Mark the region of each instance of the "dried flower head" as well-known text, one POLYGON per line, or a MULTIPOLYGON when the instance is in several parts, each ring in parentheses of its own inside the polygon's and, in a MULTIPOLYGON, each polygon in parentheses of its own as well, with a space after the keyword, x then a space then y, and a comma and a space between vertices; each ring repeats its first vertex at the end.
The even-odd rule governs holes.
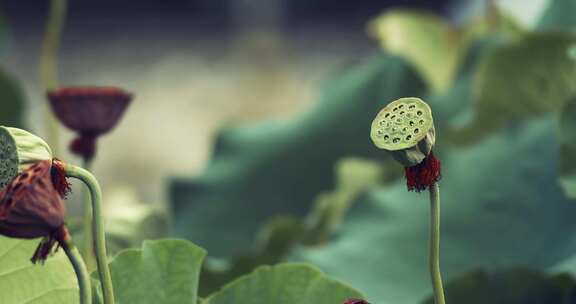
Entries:
POLYGON ((12 178, 39 161, 48 160, 52 160, 52 151, 46 142, 39 137, 32 134, 22 129, 0 126, 0 189, 4 188, 12 178))
POLYGON ((52 181, 52 160, 38 162, 27 169, 13 179, 7 187, 0 192, 0 234, 10 237, 28 239, 43 238, 32 258, 33 263, 44 261, 58 244, 68 241, 70 237, 64 224, 65 206, 61 196, 54 187, 52 181))
POLYGON ((67 127, 78 133, 78 137, 71 143, 70 149, 74 153, 89 159, 94 156, 96 149, 96 138, 114 128, 132 99, 132 95, 119 88, 111 87, 66 87, 48 92, 48 98, 53 110, 60 121, 67 127))
POLYGON ((410 97, 401 98, 390 103, 379 112, 372 123, 370 136, 375 145, 379 148, 391 152, 393 157, 405 166, 408 189, 418 191, 424 190, 440 179, 441 164, 432 152, 435 141, 435 131, 431 109, 425 102, 418 98, 410 97))

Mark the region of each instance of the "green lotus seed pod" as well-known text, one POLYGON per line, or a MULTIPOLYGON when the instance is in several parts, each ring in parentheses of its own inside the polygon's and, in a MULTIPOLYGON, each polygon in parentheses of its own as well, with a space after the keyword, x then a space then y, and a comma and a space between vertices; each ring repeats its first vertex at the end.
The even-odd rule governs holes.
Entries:
POLYGON ((406 167, 414 166, 422 162, 430 152, 435 142, 435 131, 431 109, 425 102, 418 98, 412 97, 398 99, 390 103, 379 112, 372 123, 370 136, 372 140, 377 147, 391 152, 394 158, 400 162, 406 167))
POLYGON ((25 170, 32 165, 43 160, 53 160, 52 151, 46 142, 40 138, 22 129, 0 126, 0 189, 4 188, 12 178, 25 170))

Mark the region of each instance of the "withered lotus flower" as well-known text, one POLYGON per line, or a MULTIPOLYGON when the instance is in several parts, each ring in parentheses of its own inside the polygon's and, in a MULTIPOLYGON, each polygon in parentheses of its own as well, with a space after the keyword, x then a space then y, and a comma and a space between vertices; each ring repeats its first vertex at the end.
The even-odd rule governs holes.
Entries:
POLYGON ((31 259, 33 263, 45 261, 52 251, 70 240, 70 236, 64 224, 65 206, 62 197, 55 188, 52 181, 52 161, 39 161, 15 177, 0 193, 0 234, 9 237, 26 239, 43 238, 31 259))
POLYGON ((96 141, 97 137, 108 132, 115 127, 132 99, 132 94, 115 87, 64 87, 53 91, 49 91, 47 95, 53 110, 58 119, 68 128, 78 133, 78 137, 70 144, 70 150, 74 153, 90 160, 94 155, 96 151, 96 141))

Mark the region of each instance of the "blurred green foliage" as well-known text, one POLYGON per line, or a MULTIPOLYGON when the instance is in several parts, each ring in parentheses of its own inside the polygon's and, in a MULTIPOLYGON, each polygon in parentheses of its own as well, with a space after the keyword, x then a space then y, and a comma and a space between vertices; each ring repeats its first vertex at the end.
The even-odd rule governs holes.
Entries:
MULTIPOLYGON (((575 282, 573 278, 566 274, 550 275, 524 268, 514 268, 510 269, 488 272, 481 270, 475 270, 465 274, 451 281, 446 284, 446 302, 448 303, 486 304, 484 303, 497 304, 572 304, 576 303, 575 282)), ((434 304, 433 298, 431 298, 423 303, 430 304, 434 304)))
POLYGON ((10 76, 6 70, 0 67, 0 125, 4 125, 14 127, 22 127, 24 123, 24 95, 18 82, 11 76, 10 76))
POLYGON ((237 253, 249 247, 258 228, 273 214, 293 214, 301 216, 307 212, 318 194, 332 188, 335 182, 334 167, 338 160, 347 156, 368 157, 387 159, 388 155, 380 153, 371 144, 368 137, 372 115, 389 100, 403 96, 424 94, 424 86, 415 73, 400 58, 378 55, 330 80, 324 87, 322 96, 317 108, 294 120, 283 124, 269 123, 253 127, 229 129, 222 132, 218 137, 213 158, 204 174, 198 178, 175 180, 171 186, 171 197, 176 235, 190 239, 207 248, 215 257, 237 253))
MULTIPOLYGON (((567 31, 529 31, 518 27, 512 20, 496 11, 497 18, 471 22, 466 29, 455 30, 438 18, 422 12, 392 11, 379 18, 375 26, 388 55, 380 55, 342 71, 327 82, 318 108, 283 125, 266 124, 226 130, 219 135, 213 160, 200 178, 175 180, 171 189, 177 234, 201 243, 217 256, 240 252, 245 253, 224 263, 221 275, 208 290, 212 289, 238 274, 247 272, 258 265, 275 263, 283 259, 310 262, 338 278, 359 287, 372 299, 383 302, 412 303, 421 301, 430 294, 426 262, 428 209, 425 196, 406 192, 398 167, 387 165, 388 155, 371 147, 367 138, 369 123, 383 105, 397 97, 412 96, 422 97, 431 104, 437 124, 438 141, 437 152, 444 164, 442 187, 443 209, 442 267, 448 281, 479 267, 489 272, 517 265, 530 265, 533 269, 545 270, 570 257, 574 248, 569 241, 574 225, 571 217, 576 207, 560 186, 558 164, 565 179, 572 173, 572 126, 574 118, 569 100, 576 95, 576 65, 568 58, 568 50, 576 44, 575 36, 567 31), (338 183, 333 171, 338 162, 349 157, 377 160, 359 170, 365 173, 380 172, 391 177, 361 181, 354 188, 338 183), (267 240, 281 240, 249 249, 255 231, 262 231, 267 240), (277 214, 283 214, 258 230, 259 226, 277 214)), ((541 23, 542 28, 550 28, 555 15, 566 2, 560 1, 549 7, 541 23)), ((527 275, 525 281, 504 286, 525 297, 533 277, 527 275)), ((471 280, 480 290, 485 282, 471 280)))

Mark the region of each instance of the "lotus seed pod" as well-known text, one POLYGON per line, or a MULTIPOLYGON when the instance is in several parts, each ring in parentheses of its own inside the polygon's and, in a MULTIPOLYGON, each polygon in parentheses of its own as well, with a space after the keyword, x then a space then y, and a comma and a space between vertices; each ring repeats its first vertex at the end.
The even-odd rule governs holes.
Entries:
POLYGON ((391 152, 393 157, 406 167, 414 166, 421 163, 431 151, 435 141, 435 132, 431 109, 425 102, 418 98, 412 97, 398 99, 390 103, 379 112, 372 123, 370 136, 372 140, 377 147, 391 152))
POLYGON ((0 189, 4 188, 10 181, 14 177, 28 168, 32 165, 40 161, 47 160, 52 160, 52 151, 46 142, 40 138, 22 129, 0 126, 0 189))

